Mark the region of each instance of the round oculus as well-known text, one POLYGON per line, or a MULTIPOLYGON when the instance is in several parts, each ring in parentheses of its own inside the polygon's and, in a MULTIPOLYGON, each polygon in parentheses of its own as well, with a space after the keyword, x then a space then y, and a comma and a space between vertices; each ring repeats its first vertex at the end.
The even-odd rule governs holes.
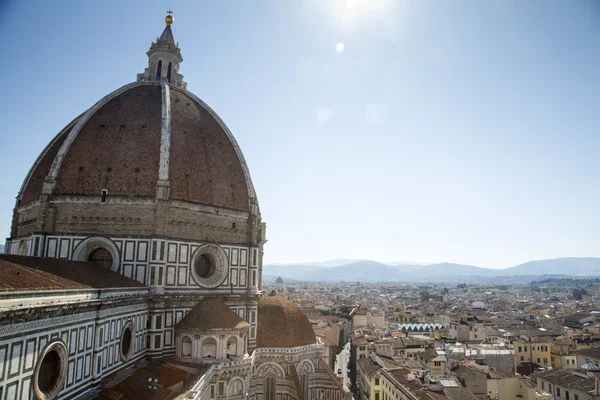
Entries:
POLYGON ((229 264, 227 259, 227 255, 223 249, 216 245, 208 244, 200 247, 195 251, 192 257, 190 266, 191 274, 195 282, 200 286, 204 288, 215 288, 221 285, 227 276, 229 264))
POLYGON ((43 350, 40 352, 34 373, 33 386, 35 396, 39 400, 50 400, 56 398, 63 387, 67 376, 68 366, 68 351, 66 345, 60 340, 53 340, 45 346, 43 350))
POLYGON ((124 326, 121 333, 120 344, 120 355, 122 360, 126 361, 130 360, 133 354, 134 350, 135 327, 132 321, 128 321, 124 326))

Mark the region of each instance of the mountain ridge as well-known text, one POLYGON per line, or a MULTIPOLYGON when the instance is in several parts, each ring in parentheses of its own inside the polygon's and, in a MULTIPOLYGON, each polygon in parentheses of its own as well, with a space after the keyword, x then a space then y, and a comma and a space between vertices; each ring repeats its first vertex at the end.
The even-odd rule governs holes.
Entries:
POLYGON ((554 259, 531 261, 503 269, 493 269, 469 265, 444 262, 424 265, 409 262, 403 263, 383 263, 371 260, 359 260, 348 264, 326 267, 316 265, 317 263, 305 264, 301 263, 293 264, 265 264, 263 268, 265 274, 275 275, 292 280, 334 282, 347 281, 384 282, 446 282, 514 282, 529 281, 542 277, 557 275, 573 277, 580 276, 600 276, 600 257, 564 257, 554 259))

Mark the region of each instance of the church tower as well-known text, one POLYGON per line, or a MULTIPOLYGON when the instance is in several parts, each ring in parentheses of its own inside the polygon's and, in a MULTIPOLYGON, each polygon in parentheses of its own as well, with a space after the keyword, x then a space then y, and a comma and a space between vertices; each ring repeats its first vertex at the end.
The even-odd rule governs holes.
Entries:
POLYGON ((179 46, 175 41, 172 31, 171 26, 174 21, 173 12, 169 9, 168 14, 165 18, 166 26, 160 37, 153 43, 147 53, 148 57, 148 66, 143 73, 137 75, 137 81, 151 81, 166 82, 183 89, 187 89, 187 83, 183 81, 183 75, 179 74, 179 70, 180 64, 183 60, 179 46))

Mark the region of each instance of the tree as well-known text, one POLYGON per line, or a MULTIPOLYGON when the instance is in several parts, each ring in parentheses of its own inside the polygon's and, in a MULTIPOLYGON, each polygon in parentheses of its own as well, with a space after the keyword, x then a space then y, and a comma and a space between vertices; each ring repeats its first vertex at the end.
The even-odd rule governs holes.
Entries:
POLYGON ((587 291, 584 289, 573 288, 572 293, 573 299, 578 300, 582 300, 583 296, 583 295, 587 295, 587 291))

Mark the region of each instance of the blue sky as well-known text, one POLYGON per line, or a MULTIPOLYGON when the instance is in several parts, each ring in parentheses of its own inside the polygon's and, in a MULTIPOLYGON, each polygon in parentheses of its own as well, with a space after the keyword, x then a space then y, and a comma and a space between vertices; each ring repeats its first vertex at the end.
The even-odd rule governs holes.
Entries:
POLYGON ((0 196, 0 236, 8 238, 15 197, 28 170, 41 150, 63 126, 106 94, 136 78, 146 65, 146 50, 163 29, 166 9, 175 10, 174 34, 185 60, 181 68, 190 89, 220 114, 238 140, 248 162, 268 231, 265 262, 296 262, 343 258, 367 258, 382 261, 450 261, 500 269, 530 260, 566 256, 600 256, 600 74, 600 3, 593 1, 435 1, 355 0, 241 1, 28 1, 7 0, 0 3, 0 35, 3 39, 4 69, 0 102, 4 122, 0 135, 0 167, 3 172, 0 196))

